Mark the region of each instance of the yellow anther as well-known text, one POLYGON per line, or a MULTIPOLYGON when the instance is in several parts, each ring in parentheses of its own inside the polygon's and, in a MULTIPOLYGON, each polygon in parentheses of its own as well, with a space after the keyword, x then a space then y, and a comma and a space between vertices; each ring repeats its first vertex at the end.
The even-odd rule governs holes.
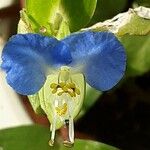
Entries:
POLYGON ((57 89, 53 89, 52 92, 54 95, 57 91, 57 89))
POLYGON ((73 93, 69 92, 69 94, 72 98, 74 96, 73 93))
POLYGON ((68 92, 74 92, 74 90, 72 89, 68 89, 68 92))
POLYGON ((58 96, 60 96, 64 93, 68 93, 71 97, 76 97, 76 93, 78 95, 80 95, 80 90, 77 88, 76 87, 75 83, 72 82, 68 83, 62 82, 58 84, 54 83, 53 82, 50 86, 51 89, 52 87, 52 92, 53 94, 57 93, 58 96))
POLYGON ((77 88, 75 88, 75 93, 79 95, 80 95, 80 90, 77 88))
POLYGON ((68 91, 68 88, 69 87, 66 86, 62 87, 62 89, 65 93, 66 92, 68 91))
POLYGON ((67 111, 67 104, 65 102, 62 106, 56 107, 55 106, 56 113, 60 116, 65 115, 67 111))
POLYGON ((60 84, 59 82, 60 87, 63 87, 67 84, 65 82, 61 82, 60 84))
POLYGON ((50 86, 50 88, 54 88, 52 89, 57 88, 58 84, 54 83, 53 82, 50 86))
POLYGON ((76 96, 74 92, 72 92, 68 91, 68 92, 71 97, 75 97, 76 96))
POLYGON ((74 83, 70 82, 72 83, 68 83, 67 86, 69 88, 75 88, 76 87, 74 83))
POLYGON ((76 93, 74 92, 73 91, 73 96, 76 97, 76 93))

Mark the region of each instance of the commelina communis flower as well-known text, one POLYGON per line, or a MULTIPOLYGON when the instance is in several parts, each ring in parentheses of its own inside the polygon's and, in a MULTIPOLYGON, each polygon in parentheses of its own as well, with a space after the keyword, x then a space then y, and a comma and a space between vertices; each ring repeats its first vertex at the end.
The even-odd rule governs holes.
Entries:
POLYGON ((105 91, 110 89, 117 84, 124 74, 126 66, 126 56, 124 48, 114 34, 109 32, 101 32, 83 31, 85 32, 76 33, 72 34, 65 38, 60 41, 53 37, 49 37, 43 36, 39 34, 18 34, 11 37, 4 47, 2 54, 2 62, 1 67, 6 73, 6 78, 9 85, 17 92, 23 95, 29 95, 29 97, 36 93, 41 91, 46 85, 47 89, 44 93, 45 94, 44 99, 47 103, 47 109, 51 109, 51 113, 49 115, 49 119, 51 123, 51 139, 49 143, 50 145, 54 145, 55 130, 59 128, 64 124, 68 125, 69 131, 69 140, 63 142, 67 145, 72 145, 74 142, 74 129, 73 120, 77 115, 81 109, 84 97, 85 91, 85 84, 86 82, 92 87, 98 90, 105 91))

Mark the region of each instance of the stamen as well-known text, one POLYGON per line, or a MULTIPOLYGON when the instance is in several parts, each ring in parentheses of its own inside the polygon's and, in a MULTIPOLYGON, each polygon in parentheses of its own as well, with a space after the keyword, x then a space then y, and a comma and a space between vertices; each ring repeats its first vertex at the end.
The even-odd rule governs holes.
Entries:
POLYGON ((68 92, 71 97, 75 97, 76 96, 74 92, 72 92, 68 91, 68 92))
POLYGON ((57 88, 58 84, 54 83, 53 82, 50 86, 50 88, 55 89, 53 88, 57 88))
POLYGON ((57 91, 57 89, 53 89, 52 92, 52 94, 55 94, 57 91))
POLYGON ((75 88, 75 93, 79 95, 80 95, 80 90, 77 88, 75 88))
POLYGON ((65 93, 66 92, 68 91, 68 87, 67 86, 63 86, 62 89, 65 93))
POLYGON ((69 117, 69 138, 72 144, 73 142, 74 144, 74 126, 73 117, 69 117))
POLYGON ((59 82, 60 87, 63 87, 67 84, 65 82, 61 82, 60 84, 59 82))
POLYGON ((49 142, 49 145, 52 146, 54 145, 55 133, 56 128, 55 130, 56 124, 56 114, 53 119, 53 122, 51 123, 50 130, 51 134, 51 138, 49 142))
POLYGON ((74 143, 74 124, 73 120, 78 113, 81 108, 83 102, 84 94, 84 90, 85 86, 84 77, 82 74, 71 74, 68 68, 61 68, 60 72, 58 74, 54 75, 53 76, 52 81, 51 79, 48 83, 49 89, 45 92, 49 92, 49 97, 52 99, 48 102, 50 103, 50 107, 52 110, 52 115, 50 115, 49 119, 51 123, 51 138, 48 145, 53 146, 54 144, 55 134, 55 130, 60 128, 61 127, 62 127, 63 145, 67 147, 72 147, 74 143))
POLYGON ((69 87, 67 88, 75 88, 77 86, 73 83, 71 82, 70 83, 69 82, 67 86, 69 87))
POLYGON ((68 116, 69 114, 68 119, 66 119, 64 123, 64 127, 66 130, 66 135, 65 133, 66 137, 64 139, 64 143, 63 141, 64 146, 68 147, 72 147, 74 144, 74 126, 73 117, 71 116, 72 110, 73 112, 72 107, 72 102, 70 101, 68 101, 67 105, 68 103, 68 116))
POLYGON ((64 127, 63 128, 65 129, 65 133, 64 142, 63 141, 64 146, 68 147, 72 147, 74 144, 74 129, 73 118, 69 117, 71 118, 65 120, 64 123, 64 127))
POLYGON ((52 94, 58 93, 56 94, 59 96, 60 96, 64 93, 68 93, 71 97, 76 97, 76 93, 78 95, 80 95, 80 91, 73 82, 67 82, 69 83, 61 82, 57 84, 56 83, 52 83, 50 86, 50 87, 52 90, 52 94))

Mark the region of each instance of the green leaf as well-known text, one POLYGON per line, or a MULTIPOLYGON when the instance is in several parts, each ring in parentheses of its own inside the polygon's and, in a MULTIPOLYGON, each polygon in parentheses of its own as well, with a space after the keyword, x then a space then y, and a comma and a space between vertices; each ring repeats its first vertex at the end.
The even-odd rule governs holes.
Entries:
MULTIPOLYGON (((112 146, 107 145, 102 143, 89 140, 79 140, 79 139, 74 142, 76 142, 74 148, 71 149, 74 150, 86 150, 84 149, 89 150, 119 150, 119 149, 112 146)), ((60 149, 63 150, 67 150, 67 148, 62 148, 64 149, 60 149)))
POLYGON ((26 10, 24 9, 20 11, 20 19, 18 25, 17 31, 18 35, 20 33, 21 34, 32 33, 35 31, 33 31, 31 26, 30 23, 29 19, 26 13, 26 10))
POLYGON ((4 130, 0 130, 0 147, 4 149, 3 150, 38 150, 46 150, 51 149, 48 144, 49 136, 49 130, 46 128, 39 126, 22 126, 22 127, 6 129, 4 130))
POLYGON ((133 6, 141 6, 150 7, 150 1, 148 0, 135 0, 133 4, 133 6))
POLYGON ((45 114, 42 108, 41 107, 40 99, 39 94, 40 93, 36 93, 36 94, 28 96, 28 98, 34 111, 35 111, 35 113, 40 115, 45 114))
POLYGON ((128 1, 129 0, 114 0, 116 1, 112 0, 97 0, 97 4, 95 12, 90 22, 90 25, 94 24, 98 22, 103 21, 107 19, 109 19, 113 17, 124 10, 126 8, 128 1))
POLYGON ((70 33, 69 27, 68 26, 66 22, 64 21, 62 21, 58 30, 58 31, 56 36, 58 40, 59 38, 59 40, 69 35, 70 33))
MULTIPOLYGON (((61 144, 59 139, 59 144, 57 141, 54 147, 50 147, 48 144, 49 138, 49 129, 41 126, 33 125, 31 126, 25 126, 14 128, 6 129, 4 130, 0 130, 0 149, 7 150, 68 150, 68 148, 65 148, 62 143, 61 144)), ((76 139, 75 142, 75 144, 73 148, 70 148, 70 150, 93 150, 118 150, 117 148, 101 143, 93 141, 87 140, 82 140, 76 139)))
POLYGON ((35 32, 39 32, 39 31, 41 27, 45 27, 47 31, 46 35, 52 35, 54 34, 52 30, 51 31, 51 26, 55 27, 57 28, 54 29, 58 30, 58 28, 56 27, 61 26, 60 25, 62 21, 66 22, 68 25, 71 31, 71 32, 76 31, 80 29, 86 25, 90 20, 94 12, 96 5, 97 0, 74 0, 76 1, 68 0, 35 0, 37 1, 31 0, 26 0, 26 4, 27 14, 30 20, 31 25, 33 29, 35 32))
POLYGON ((62 0, 61 4, 62 6, 62 14, 64 14, 65 18, 65 19, 68 23, 70 27, 71 32, 76 31, 84 27, 90 20, 94 13, 96 6, 97 0, 62 0))
POLYGON ((150 57, 149 59, 150 53, 149 47, 150 45, 150 35, 141 36, 125 35, 120 39, 124 46, 127 51, 127 73, 126 71, 127 76, 133 75, 132 76, 140 75, 149 71, 150 69, 150 57))

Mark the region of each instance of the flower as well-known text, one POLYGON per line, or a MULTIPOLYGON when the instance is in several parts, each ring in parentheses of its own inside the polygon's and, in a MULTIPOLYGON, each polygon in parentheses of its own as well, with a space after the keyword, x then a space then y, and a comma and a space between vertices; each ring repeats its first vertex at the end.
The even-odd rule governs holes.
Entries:
MULTIPOLYGON (((1 67, 7 74, 6 78, 9 85, 17 92, 24 95, 31 95, 37 93, 44 85, 49 86, 47 94, 50 93, 48 99, 49 107, 53 110, 50 118, 52 135, 50 144, 53 145, 54 138, 55 134, 55 130, 60 127, 56 127, 59 123, 62 125, 62 122, 69 126, 69 131, 70 143, 73 143, 74 138, 73 127, 73 119, 78 113, 81 108, 82 104, 82 100, 84 97, 85 84, 84 83, 84 76, 86 82, 92 87, 98 90, 104 91, 110 89, 117 84, 124 74, 126 65, 126 55, 123 47, 116 37, 112 33, 108 32, 98 32, 86 31, 78 33, 73 34, 59 41, 53 37, 47 37, 37 34, 19 34, 12 36, 6 44, 3 50, 2 55, 2 63, 1 67), (47 82, 48 77, 50 82, 47 82)), ((68 144, 68 140, 65 144, 68 144)))

